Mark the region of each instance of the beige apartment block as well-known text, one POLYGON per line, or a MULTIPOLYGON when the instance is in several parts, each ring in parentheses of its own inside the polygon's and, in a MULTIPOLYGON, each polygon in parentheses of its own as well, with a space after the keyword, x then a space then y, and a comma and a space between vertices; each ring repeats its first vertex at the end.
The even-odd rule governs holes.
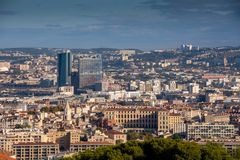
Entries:
POLYGON ((146 107, 129 108, 125 107, 126 108, 111 108, 107 109, 104 111, 105 119, 106 119, 110 122, 112 122, 112 125, 116 125, 123 126, 125 129, 130 130, 140 131, 149 130, 154 130, 160 132, 168 132, 169 130, 169 126, 168 117, 169 113, 168 110, 158 108, 146 107))
POLYGON ((59 153, 59 146, 58 144, 50 143, 21 143, 13 145, 15 156, 16 154, 16 159, 21 160, 26 160, 26 159, 30 160, 34 160, 38 159, 40 160, 47 159, 48 156, 55 155, 59 153))

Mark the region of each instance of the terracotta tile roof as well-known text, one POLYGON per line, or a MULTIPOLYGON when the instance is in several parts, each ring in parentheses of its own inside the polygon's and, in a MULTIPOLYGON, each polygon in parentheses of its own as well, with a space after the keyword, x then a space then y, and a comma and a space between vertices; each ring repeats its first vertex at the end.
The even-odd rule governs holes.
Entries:
POLYGON ((16 160, 16 159, 4 154, 0 153, 0 160, 16 160))

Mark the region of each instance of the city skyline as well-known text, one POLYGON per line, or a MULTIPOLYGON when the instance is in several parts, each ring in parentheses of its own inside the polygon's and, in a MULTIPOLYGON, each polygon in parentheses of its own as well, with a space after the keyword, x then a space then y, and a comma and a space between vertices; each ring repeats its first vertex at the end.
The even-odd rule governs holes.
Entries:
POLYGON ((118 48, 136 48, 143 49, 174 48, 179 46, 184 43, 191 43, 196 46, 212 47, 215 46, 239 46, 239 38, 240 31, 238 27, 240 23, 240 2, 236 0, 225 1, 221 0, 201 1, 202 2, 185 0, 180 2, 175 0, 165 1, 167 0, 148 0, 116 1, 104 0, 100 2, 95 0, 89 1, 63 1, 59 0, 45 1, 31 1, 27 0, 21 1, 13 1, 1 0, 0 13, 1 26, 0 27, 0 48, 23 47, 78 48, 97 48, 101 47, 118 48))

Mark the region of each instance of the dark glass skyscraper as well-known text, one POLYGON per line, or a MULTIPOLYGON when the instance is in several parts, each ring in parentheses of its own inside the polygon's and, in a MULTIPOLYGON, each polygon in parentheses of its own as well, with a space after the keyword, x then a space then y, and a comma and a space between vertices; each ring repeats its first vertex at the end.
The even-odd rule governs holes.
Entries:
POLYGON ((101 90, 102 76, 102 60, 101 55, 85 55, 85 54, 79 56, 79 89, 86 89, 101 90))
POLYGON ((71 79, 72 63, 72 56, 70 50, 67 50, 66 52, 58 54, 58 87, 64 86, 71 85, 71 79))

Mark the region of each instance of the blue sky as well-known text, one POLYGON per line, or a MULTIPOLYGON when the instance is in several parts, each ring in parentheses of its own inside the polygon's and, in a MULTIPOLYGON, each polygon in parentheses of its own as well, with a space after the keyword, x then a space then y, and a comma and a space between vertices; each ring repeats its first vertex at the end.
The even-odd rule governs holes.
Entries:
POLYGON ((156 49, 177 47, 183 43, 191 43, 195 45, 206 46, 223 46, 227 45, 240 46, 240 0, 0 0, 0 48, 13 47, 52 47, 75 48, 95 48, 100 47, 123 48, 156 49))

